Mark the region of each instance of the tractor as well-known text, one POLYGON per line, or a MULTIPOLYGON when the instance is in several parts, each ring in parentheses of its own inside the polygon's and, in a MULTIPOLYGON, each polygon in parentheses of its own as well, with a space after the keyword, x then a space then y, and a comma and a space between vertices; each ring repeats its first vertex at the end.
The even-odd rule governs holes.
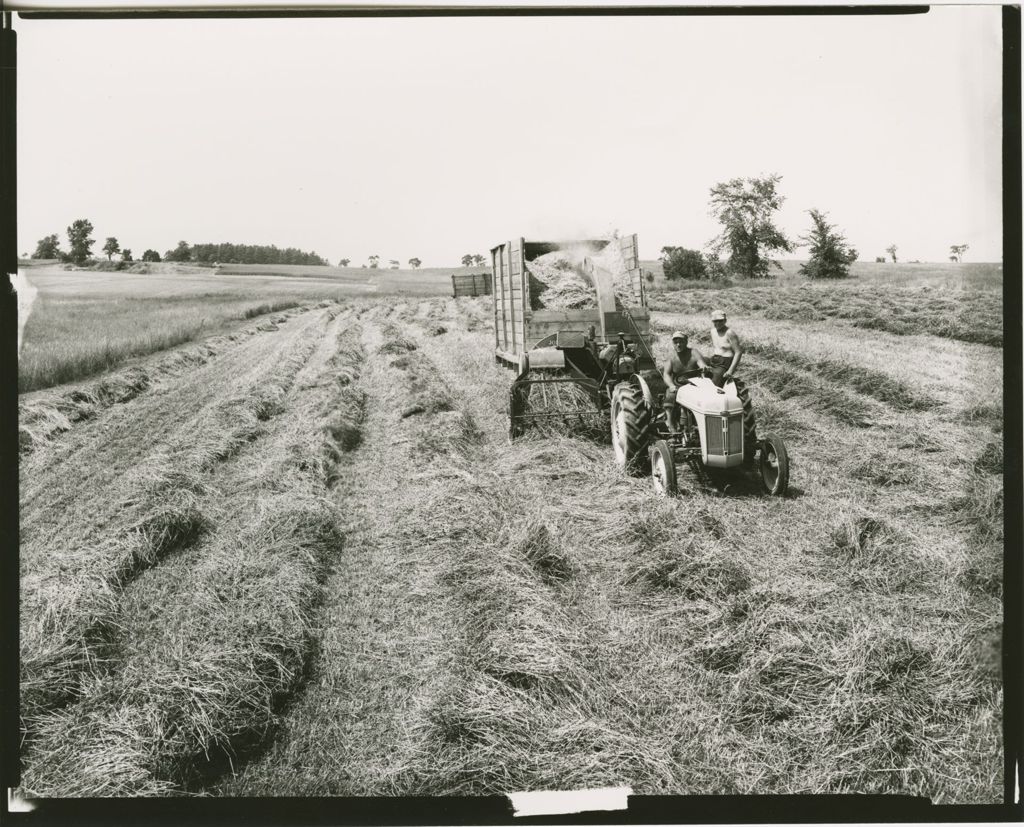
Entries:
POLYGON ((720 389, 705 375, 692 375, 677 391, 676 402, 681 410, 679 430, 672 429, 660 406, 665 387, 651 349, 652 335, 636 235, 608 240, 546 242, 515 239, 491 248, 496 361, 517 371, 509 393, 509 436, 515 440, 529 427, 551 422, 592 423, 605 435, 610 410, 611 438, 618 464, 632 474, 651 472, 656 491, 668 497, 677 493, 677 466, 687 462, 698 472, 716 474, 757 465, 765 491, 776 496, 786 493, 789 471, 785 444, 772 433, 758 440, 747 390, 733 379, 720 389), (574 310, 532 309, 528 264, 536 257, 558 249, 585 247, 597 253, 611 243, 620 246, 624 271, 611 274, 586 259, 585 272, 595 291, 596 308, 574 310), (615 278, 630 283, 633 303, 617 301, 613 284, 615 278))
POLYGON ((772 433, 758 440, 753 429, 744 427, 744 402, 735 380, 728 380, 723 387, 717 387, 706 371, 693 371, 675 394, 680 411, 679 430, 672 430, 658 403, 659 392, 650 375, 635 374, 616 384, 611 396, 610 414, 612 443, 617 463, 632 474, 650 471, 655 491, 664 496, 673 496, 678 492, 677 470, 680 463, 689 463, 697 472, 710 471, 714 473, 742 470, 756 464, 764 491, 770 495, 783 496, 788 489, 789 469, 788 454, 783 440, 772 433))

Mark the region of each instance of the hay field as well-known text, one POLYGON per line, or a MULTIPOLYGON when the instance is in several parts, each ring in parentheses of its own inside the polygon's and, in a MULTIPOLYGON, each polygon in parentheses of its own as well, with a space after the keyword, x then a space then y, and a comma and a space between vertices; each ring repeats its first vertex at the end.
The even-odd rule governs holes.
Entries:
POLYGON ((71 382, 108 371, 133 359, 236 327, 237 321, 318 301, 326 297, 339 297, 366 290, 345 283, 271 277, 241 282, 236 278, 217 278, 211 271, 177 272, 167 266, 150 274, 92 271, 66 271, 61 268, 29 268, 26 274, 39 293, 26 326, 19 366, 19 393, 71 382))
MULTIPOLYGON (((147 357, 93 381, 21 396, 21 688, 23 793, 42 795, 470 795, 529 789, 632 785, 636 793, 885 793, 929 796, 936 803, 992 803, 1002 801, 1002 450, 1001 347, 949 337, 949 330, 901 333, 860 327, 850 318, 769 317, 754 308, 761 288, 733 288, 726 298, 736 328, 750 348, 743 365, 762 427, 784 435, 793 461, 790 496, 770 501, 741 479, 727 496, 685 471, 678 500, 658 500, 648 481, 620 474, 603 442, 549 434, 507 443, 505 409, 510 374, 493 364, 489 299, 360 296, 293 307, 147 357)), ((657 331, 686 327, 707 347, 706 313, 683 303, 654 314, 657 331)))

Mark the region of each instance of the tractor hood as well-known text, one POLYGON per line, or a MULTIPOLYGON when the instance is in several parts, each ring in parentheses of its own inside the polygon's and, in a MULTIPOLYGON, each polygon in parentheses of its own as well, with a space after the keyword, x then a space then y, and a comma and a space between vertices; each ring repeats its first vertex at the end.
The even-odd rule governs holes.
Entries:
POLYGON ((676 397, 678 404, 691 410, 698 414, 723 416, 733 414, 742 414, 743 408, 742 403, 736 394, 735 385, 731 382, 726 384, 725 388, 717 388, 710 379, 703 377, 695 377, 678 389, 676 397))

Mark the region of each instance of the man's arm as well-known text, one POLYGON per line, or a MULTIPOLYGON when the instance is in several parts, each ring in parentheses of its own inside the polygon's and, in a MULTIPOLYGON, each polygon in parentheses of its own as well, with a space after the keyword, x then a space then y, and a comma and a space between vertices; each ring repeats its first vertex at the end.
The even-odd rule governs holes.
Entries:
POLYGON ((668 387, 671 388, 675 386, 674 380, 671 374, 671 359, 664 364, 662 371, 662 377, 668 387))
POLYGON ((742 347, 738 336, 734 331, 730 329, 727 334, 727 339, 733 348, 734 354, 732 362, 729 368, 724 375, 725 378, 729 378, 734 374, 738 367, 743 353, 742 347))
POLYGON ((706 370, 707 366, 704 356, 698 348, 694 347, 691 348, 694 359, 695 358, 697 366, 702 370, 706 370))

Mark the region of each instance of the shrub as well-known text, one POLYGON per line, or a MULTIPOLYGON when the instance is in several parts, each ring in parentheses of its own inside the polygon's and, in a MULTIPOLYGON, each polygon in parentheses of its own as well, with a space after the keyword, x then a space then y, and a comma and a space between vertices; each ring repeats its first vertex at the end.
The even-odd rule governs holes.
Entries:
POLYGON ((665 247, 663 251, 663 271, 666 279, 671 280, 679 279, 698 280, 708 278, 704 256, 701 252, 681 247, 665 247))
POLYGON ((809 260, 800 267, 800 273, 814 279, 823 278, 845 278, 849 276, 849 265, 857 259, 857 253, 848 243, 845 238, 834 225, 827 221, 826 214, 816 209, 809 210, 813 225, 808 235, 801 238, 801 242, 809 246, 809 260))

